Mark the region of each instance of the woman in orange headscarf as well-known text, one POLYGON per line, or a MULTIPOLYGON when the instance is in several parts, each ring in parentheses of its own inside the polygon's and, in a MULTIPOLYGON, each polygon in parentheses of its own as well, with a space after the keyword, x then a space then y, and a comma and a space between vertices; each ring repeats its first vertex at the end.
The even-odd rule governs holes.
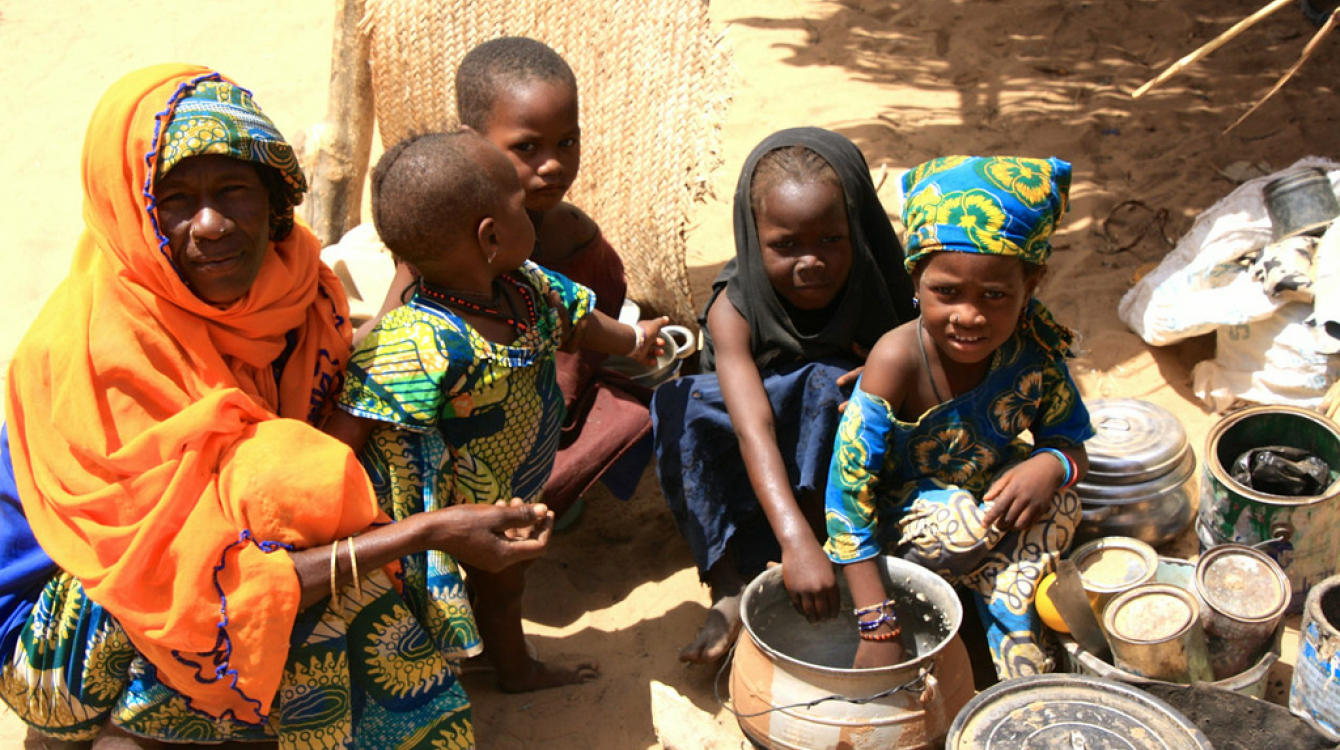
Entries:
POLYGON ((448 667, 452 655, 432 646, 381 567, 403 556, 434 548, 494 570, 543 552, 551 518, 529 507, 456 508, 386 525, 368 479, 348 448, 315 428, 341 378, 351 340, 346 301, 335 276, 319 262, 316 237, 292 217, 306 185, 291 148, 243 89, 208 69, 166 64, 131 73, 109 89, 92 117, 83 151, 84 227, 69 276, 53 295, 13 357, 6 402, 13 489, 9 515, 27 519, 5 533, 53 564, 46 576, 12 576, 8 557, 0 581, 0 697, 41 733, 84 742, 106 729, 167 741, 279 740, 284 747, 393 747, 437 739, 444 748, 473 746, 468 702, 448 667))

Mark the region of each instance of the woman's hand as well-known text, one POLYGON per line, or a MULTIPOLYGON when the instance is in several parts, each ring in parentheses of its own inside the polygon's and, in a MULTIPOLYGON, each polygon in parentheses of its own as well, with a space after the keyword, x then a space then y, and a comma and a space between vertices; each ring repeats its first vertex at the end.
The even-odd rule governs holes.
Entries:
POLYGON ((1026 528, 1042 517, 1049 507, 1065 476, 1065 469, 1055 457, 1049 454, 1035 455, 1003 472, 990 487, 983 497, 983 502, 990 506, 983 518, 983 523, 988 526, 993 524, 1003 530, 1016 530, 1026 528))
POLYGON ((530 505, 514 498, 510 503, 499 503, 495 505, 468 505, 454 506, 424 514, 431 526, 429 546, 452 555, 465 564, 490 572, 497 572, 514 564, 537 558, 545 552, 553 530, 554 514, 543 504, 530 505))
POLYGON ((831 618, 837 614, 840 602, 834 567, 812 536, 808 543, 796 545, 799 549, 783 550, 783 574, 784 584, 794 607, 812 623, 831 618))

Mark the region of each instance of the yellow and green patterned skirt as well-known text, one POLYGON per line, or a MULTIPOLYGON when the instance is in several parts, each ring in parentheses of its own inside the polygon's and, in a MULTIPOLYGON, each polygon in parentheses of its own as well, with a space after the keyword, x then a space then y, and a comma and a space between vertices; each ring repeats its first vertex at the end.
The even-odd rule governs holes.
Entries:
POLYGON ((20 718, 43 734, 69 740, 91 740, 109 720, 132 734, 168 742, 277 741, 280 748, 302 750, 337 748, 427 748, 449 750, 474 748, 470 703, 454 672, 454 665, 435 645, 381 570, 363 580, 361 599, 349 585, 334 608, 328 600, 299 613, 294 626, 284 677, 266 724, 255 725, 209 716, 190 708, 188 700, 159 681, 153 666, 140 657, 115 619, 85 595, 78 580, 62 572, 47 584, 22 633, 19 644, 0 670, 0 696, 20 718))

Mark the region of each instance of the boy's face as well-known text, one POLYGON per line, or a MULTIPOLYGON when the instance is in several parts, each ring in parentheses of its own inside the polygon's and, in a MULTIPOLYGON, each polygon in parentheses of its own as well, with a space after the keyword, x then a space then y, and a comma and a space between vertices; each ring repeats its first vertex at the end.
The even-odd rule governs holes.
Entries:
POLYGON ((920 306, 922 323, 944 357, 960 364, 973 364, 985 360, 1011 336, 1017 327, 1021 313, 1036 287, 1040 277, 1027 274, 1023 263, 1016 257, 962 252, 936 252, 922 262, 914 275, 920 306))
POLYGON ((576 176, 580 165, 581 149, 576 92, 564 84, 540 81, 529 81, 511 87, 499 94, 495 101, 482 136, 499 148, 508 156, 525 191, 527 209, 536 212, 546 211, 561 202, 576 176))

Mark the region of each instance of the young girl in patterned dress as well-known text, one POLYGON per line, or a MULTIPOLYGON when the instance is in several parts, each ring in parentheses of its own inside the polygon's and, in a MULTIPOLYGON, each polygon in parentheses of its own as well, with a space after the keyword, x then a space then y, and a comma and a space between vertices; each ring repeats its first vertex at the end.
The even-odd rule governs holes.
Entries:
MULTIPOLYGON (((595 310, 591 291, 528 261, 534 245, 534 230, 525 210, 525 194, 506 156, 478 135, 466 133, 420 135, 384 154, 373 175, 373 217, 384 243, 418 273, 417 288, 409 302, 385 315, 352 355, 338 415, 326 427, 357 448, 385 510, 395 519, 451 505, 539 501, 554 460, 565 409, 554 371, 558 347, 582 347, 644 359, 653 353, 663 318, 627 326, 595 310)), ((407 601, 435 638, 463 656, 479 653, 481 636, 504 691, 534 690, 589 680, 599 673, 594 662, 559 668, 541 662, 529 654, 520 622, 525 564, 489 571, 463 563, 476 594, 477 634, 456 615, 471 611, 454 560, 432 552, 403 559, 407 601)))
POLYGON ((875 558, 887 552, 916 561, 973 590, 998 676, 1005 678, 1047 671, 1053 665, 1039 642, 1042 631, 1033 603, 1037 584, 1071 543, 1080 514, 1079 498, 1070 488, 1088 471, 1084 442, 1094 431, 1065 363, 1072 337, 1033 296, 1051 251, 1048 239, 1066 208, 1071 165, 1056 159, 948 157, 930 161, 904 176, 908 257, 922 316, 889 332, 877 343, 839 427, 826 495, 827 554, 842 567, 856 603, 860 637, 855 666, 895 664, 903 655, 895 602, 887 597, 875 558), (1019 436, 1031 431, 1032 445, 1019 436))

